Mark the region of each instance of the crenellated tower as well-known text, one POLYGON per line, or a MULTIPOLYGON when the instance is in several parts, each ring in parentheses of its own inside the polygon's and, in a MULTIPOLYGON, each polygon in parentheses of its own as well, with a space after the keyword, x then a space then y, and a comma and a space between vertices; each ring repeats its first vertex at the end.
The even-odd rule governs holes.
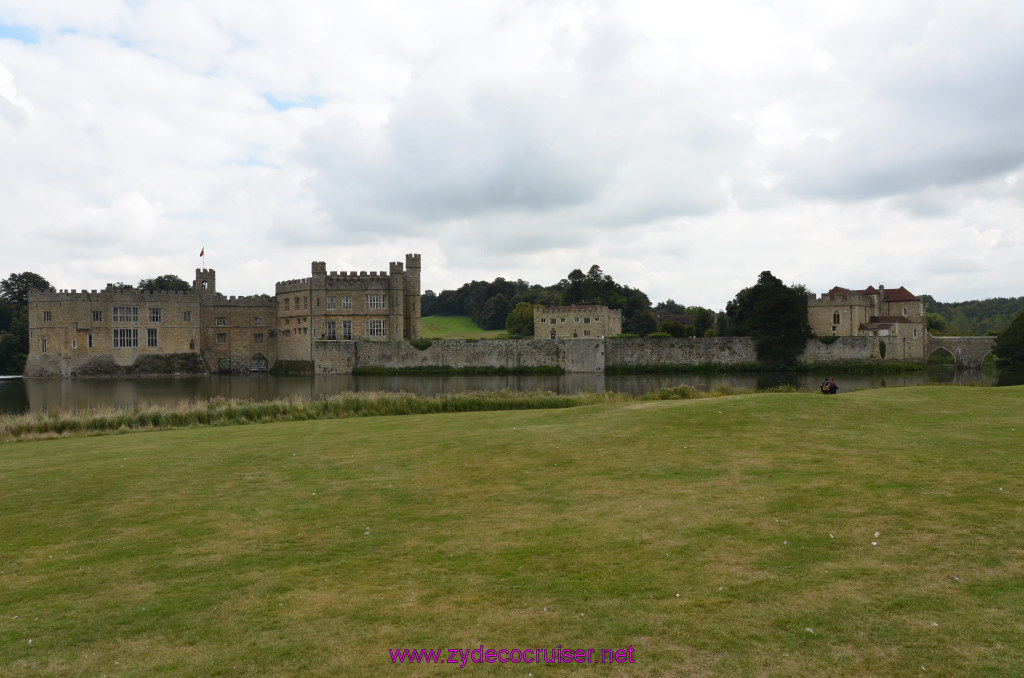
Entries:
POLYGON ((421 338, 421 254, 407 253, 406 259, 404 287, 405 291, 405 301, 404 305, 406 337, 417 340, 421 338))

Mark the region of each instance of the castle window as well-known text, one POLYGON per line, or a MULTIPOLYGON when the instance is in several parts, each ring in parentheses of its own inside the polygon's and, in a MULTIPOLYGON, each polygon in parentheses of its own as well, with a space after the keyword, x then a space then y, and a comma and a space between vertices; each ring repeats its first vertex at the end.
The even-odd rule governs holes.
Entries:
POLYGON ((184 311, 183 314, 183 321, 186 322, 191 322, 191 311, 184 311))
POLYGON ((833 314, 833 318, 832 323, 834 325, 838 325, 840 322, 840 314, 837 312, 833 314))
POLYGON ((114 306, 112 312, 113 318, 113 322, 138 322, 138 306, 121 306, 123 307, 114 306))
POLYGON ((202 282, 202 288, 203 290, 207 290, 208 288, 208 281, 204 280, 202 282))
POLYGON ((905 305, 902 309, 902 314, 903 316, 907 316, 908 314, 908 309, 905 305))
POLYGON ((77 340, 72 339, 72 349, 76 349, 77 347, 77 340))
POLYGON ((594 322, 598 322, 600 319, 600 317, 595 317, 593 318, 594 322))
POLYGON ((546 323, 547 321, 547 319, 545 318, 541 318, 540 321, 542 323, 546 323))
POLYGON ((226 333, 216 333, 216 344, 227 344, 227 337, 226 333))
POLYGON ((561 323, 565 323, 566 322, 566 318, 563 317, 559 319, 561 323))
POLYGON ((43 322, 49 322, 52 320, 51 311, 47 310, 48 311, 43 311, 43 322))
POLYGON ((93 335, 94 334, 90 333, 87 336, 87 348, 92 349, 93 347, 93 335))
POLYGON ((257 344, 262 344, 264 340, 264 336, 263 333, 256 333, 253 337, 253 342, 257 344))
POLYGON ((352 321, 342 321, 342 339, 347 340, 352 340, 352 321))
POLYGON ((327 310, 336 310, 336 297, 330 296, 327 299, 327 310))
POLYGON ((300 310, 300 297, 295 297, 294 300, 294 310, 296 311, 300 310))
POLYGON ((149 322, 154 323, 158 323, 162 322, 162 308, 149 308, 149 322))
POLYGON ((303 308, 304 310, 308 309, 308 296, 304 296, 306 297, 303 297, 303 308))
POLYGON ((219 326, 226 326, 226 317, 216 317, 216 325, 219 326))
POLYGON ((92 312, 92 322, 102 322, 102 311, 94 310, 92 312))
POLYGON ((115 329, 113 332, 113 348, 131 348, 138 347, 138 329, 115 329))
POLYGON ((287 318, 285 320, 285 325, 289 325, 290 324, 290 320, 291 319, 287 318))
POLYGON ((583 321, 585 325, 586 324, 590 324, 591 320, 589 317, 585 317, 583 321))
POLYGON ((290 310, 289 307, 290 301, 287 297, 284 300, 284 311, 287 312, 290 310))
POLYGON ((577 317, 573 319, 575 323, 579 323, 580 322, 580 318, 577 317))
POLYGON ((254 317, 253 322, 254 326, 263 326, 263 318, 261 317, 254 317))
POLYGON ((343 296, 341 301, 342 305, 342 310, 352 310, 352 300, 351 296, 343 296))
POLYGON ((366 298, 367 309, 372 310, 381 309, 385 309, 385 298, 383 294, 368 294, 366 298))
POLYGON ((584 336, 590 336, 590 330, 584 330, 584 336))
POLYGON ((385 320, 370 320, 367 325, 367 332, 369 337, 381 337, 385 336, 385 320))
POLYGON ((47 339, 46 335, 41 337, 40 349, 41 353, 46 353, 47 351, 47 339))
POLYGON ((918 330, 915 328, 913 331, 913 338, 915 338, 915 340, 918 336, 918 330))
POLYGON ((336 329, 338 324, 334 321, 327 321, 327 339, 332 341, 337 339, 336 329))
POLYGON ((195 349, 195 345, 194 340, 190 340, 189 345, 189 350, 192 351, 195 349))
POLYGON ((153 328, 149 328, 147 331, 147 347, 157 347, 158 345, 157 329, 153 328))

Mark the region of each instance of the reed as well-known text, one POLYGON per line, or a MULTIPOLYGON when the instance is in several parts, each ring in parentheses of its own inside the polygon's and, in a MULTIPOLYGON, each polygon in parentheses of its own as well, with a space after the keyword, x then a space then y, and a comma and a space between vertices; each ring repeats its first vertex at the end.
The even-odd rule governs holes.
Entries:
MULTIPOLYGON (((202 402, 184 402, 171 406, 142 403, 129 407, 0 416, 0 441, 8 442, 20 440, 182 428, 198 426, 219 426, 288 421, 300 421, 356 417, 509 410, 566 408, 592 404, 629 401, 636 398, 625 394, 606 392, 571 394, 557 394, 549 392, 469 392, 424 396, 407 393, 350 393, 311 400, 296 399, 267 401, 229 400, 219 397, 202 402)), ((713 396, 716 392, 702 393, 684 386, 654 399, 713 396)))

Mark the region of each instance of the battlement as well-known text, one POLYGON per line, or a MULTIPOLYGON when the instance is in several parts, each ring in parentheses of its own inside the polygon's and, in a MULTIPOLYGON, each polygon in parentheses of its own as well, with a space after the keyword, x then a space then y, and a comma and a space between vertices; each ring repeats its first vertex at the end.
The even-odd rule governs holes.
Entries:
POLYGON ((108 284, 104 290, 89 290, 65 289, 45 291, 30 290, 28 294, 28 302, 61 302, 84 301, 135 301, 139 302, 168 301, 182 301, 194 297, 192 290, 186 292, 165 290, 140 290, 133 288, 115 288, 112 284, 108 284))
POLYGON ((227 306, 243 307, 264 306, 272 309, 276 307, 276 299, 268 295, 223 296, 219 294, 214 297, 204 301, 204 305, 211 308, 227 306))
POLYGON ((409 269, 421 269, 421 255, 417 253, 408 253, 405 255, 406 259, 406 268, 409 269))
MULTIPOLYGON (((387 284, 390 278, 390 274, 383 271, 332 271, 325 275, 324 281, 327 287, 350 286, 364 284, 376 287, 387 284)), ((280 294, 307 291, 313 286, 314 278, 301 278, 282 281, 276 283, 276 293, 280 294)))

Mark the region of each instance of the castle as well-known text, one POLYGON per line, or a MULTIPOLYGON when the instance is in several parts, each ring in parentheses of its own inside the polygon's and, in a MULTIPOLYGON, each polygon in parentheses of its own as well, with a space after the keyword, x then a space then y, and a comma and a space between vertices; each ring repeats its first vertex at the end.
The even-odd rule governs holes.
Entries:
POLYGON ((405 263, 391 262, 389 272, 327 272, 325 262, 312 262, 311 277, 277 282, 275 294, 235 297, 217 293, 214 269, 197 269, 189 292, 145 291, 108 286, 102 291, 30 291, 28 301, 30 350, 25 370, 25 376, 53 377, 110 372, 109 366, 128 368, 168 355, 191 356, 205 370, 237 372, 268 369, 279 360, 312 361, 315 341, 383 341, 420 338, 420 254, 406 254, 405 263))
POLYGON ((876 290, 872 285, 862 290, 852 290, 836 286, 818 298, 813 294, 808 295, 808 321, 813 332, 819 337, 846 336, 877 337, 886 344, 886 355, 891 359, 901 359, 922 360, 927 357, 928 339, 925 305, 922 300, 902 286, 894 290, 887 290, 880 284, 876 290))
POLYGON ((579 305, 577 306, 555 306, 534 309, 534 337, 538 339, 599 338, 622 334, 622 310, 614 310, 602 305, 579 305))

